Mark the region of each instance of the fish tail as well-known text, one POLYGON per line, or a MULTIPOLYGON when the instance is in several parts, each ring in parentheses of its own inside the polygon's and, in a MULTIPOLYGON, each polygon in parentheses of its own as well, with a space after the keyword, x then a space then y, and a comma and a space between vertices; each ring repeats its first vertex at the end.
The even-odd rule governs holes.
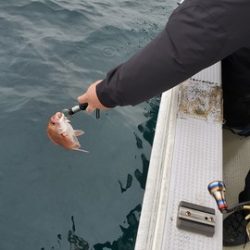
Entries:
POLYGON ((72 149, 74 150, 86 153, 88 153, 90 152, 81 148, 74 148, 76 149, 72 149))

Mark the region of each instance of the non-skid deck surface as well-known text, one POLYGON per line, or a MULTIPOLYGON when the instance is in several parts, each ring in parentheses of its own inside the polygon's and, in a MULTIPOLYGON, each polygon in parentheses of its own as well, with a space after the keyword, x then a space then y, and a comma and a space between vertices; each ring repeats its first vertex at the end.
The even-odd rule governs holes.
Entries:
POLYGON ((216 208, 215 202, 208 192, 207 187, 208 183, 214 180, 222 179, 222 134, 220 110, 220 89, 221 79, 220 62, 194 76, 186 86, 182 84, 183 88, 177 87, 169 91, 162 96, 154 142, 149 169, 147 182, 142 211, 135 250, 222 250, 222 215, 216 209, 216 229, 214 237, 210 238, 205 236, 181 230, 176 227, 177 211, 179 202, 183 200, 205 206, 216 208))

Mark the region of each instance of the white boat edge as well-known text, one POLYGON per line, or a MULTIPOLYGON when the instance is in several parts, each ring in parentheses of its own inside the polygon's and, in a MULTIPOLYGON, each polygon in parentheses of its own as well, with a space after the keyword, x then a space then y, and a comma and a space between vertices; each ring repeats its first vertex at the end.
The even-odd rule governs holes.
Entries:
MULTIPOLYGON (((148 173, 139 226, 136 241, 135 250, 158 250, 162 249, 179 250, 212 250, 222 250, 222 216, 216 208, 215 202, 208 192, 207 187, 208 183, 216 179, 222 179, 222 119, 215 119, 214 114, 204 117, 181 110, 180 106, 183 96, 181 90, 185 83, 165 92, 162 96, 158 116, 156 129, 148 173), (206 236, 181 230, 176 227, 178 203, 182 200, 209 207, 216 209, 216 222, 215 235, 211 238, 206 236)), ((187 81, 186 86, 200 84, 200 88, 204 86, 221 88, 221 65, 220 62, 200 72, 187 81)), ((219 113, 221 113, 221 103, 216 108, 219 113)), ((189 100, 185 100, 184 105, 189 105, 189 100)), ((185 91, 194 91, 187 88, 185 91)), ((212 99, 206 99, 205 102, 212 99)))

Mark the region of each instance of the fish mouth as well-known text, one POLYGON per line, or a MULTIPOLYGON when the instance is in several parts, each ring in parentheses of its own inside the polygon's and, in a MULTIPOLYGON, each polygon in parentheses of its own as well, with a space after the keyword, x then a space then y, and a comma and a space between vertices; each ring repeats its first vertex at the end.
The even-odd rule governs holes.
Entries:
POLYGON ((62 112, 58 112, 51 117, 51 122, 55 124, 61 122, 64 118, 64 114, 62 112))

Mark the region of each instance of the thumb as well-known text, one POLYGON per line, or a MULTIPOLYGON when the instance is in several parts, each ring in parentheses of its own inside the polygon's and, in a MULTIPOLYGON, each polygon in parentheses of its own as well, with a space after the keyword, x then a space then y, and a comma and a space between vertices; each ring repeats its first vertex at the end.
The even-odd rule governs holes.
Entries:
POLYGON ((80 104, 87 103, 88 103, 88 100, 87 95, 85 92, 84 94, 78 97, 77 98, 77 99, 80 104))

